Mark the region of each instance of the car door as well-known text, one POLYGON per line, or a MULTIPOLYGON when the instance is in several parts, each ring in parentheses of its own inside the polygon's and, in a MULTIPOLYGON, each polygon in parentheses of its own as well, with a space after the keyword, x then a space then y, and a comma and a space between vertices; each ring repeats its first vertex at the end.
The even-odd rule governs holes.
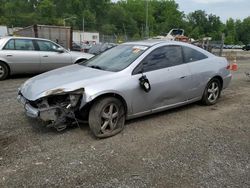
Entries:
POLYGON ((35 40, 35 44, 36 43, 39 50, 40 57, 41 63, 41 72, 43 72, 58 68, 68 65, 71 65, 72 63, 71 55, 66 50, 59 52, 58 49, 61 48, 60 46, 50 41, 44 40, 35 40))
POLYGON ((31 39, 25 39, 18 38, 14 39, 10 39, 3 48, 2 54, 3 53, 4 55, 6 60, 10 67, 12 72, 19 73, 35 73, 39 72, 40 68, 40 63, 39 52, 35 50, 34 44, 33 43, 31 39))
POLYGON ((206 55, 199 51, 190 47, 184 46, 182 48, 183 50, 184 62, 187 63, 189 69, 191 73, 191 88, 193 88, 189 93, 189 99, 196 98, 198 98, 202 96, 205 88, 210 77, 213 66, 211 66, 211 63, 206 55))
POLYGON ((138 79, 143 75, 147 77, 151 86, 151 90, 147 93, 141 88, 137 85, 132 94, 132 106, 134 114, 160 109, 168 106, 175 105, 185 102, 187 99, 187 94, 190 90, 190 78, 191 80, 190 72, 187 66, 187 64, 183 63, 182 50, 180 46, 163 46, 165 47, 160 47, 149 54, 140 64, 133 72, 132 78, 133 82, 138 84, 138 79), (140 73, 142 69, 143 69, 143 73, 140 73))

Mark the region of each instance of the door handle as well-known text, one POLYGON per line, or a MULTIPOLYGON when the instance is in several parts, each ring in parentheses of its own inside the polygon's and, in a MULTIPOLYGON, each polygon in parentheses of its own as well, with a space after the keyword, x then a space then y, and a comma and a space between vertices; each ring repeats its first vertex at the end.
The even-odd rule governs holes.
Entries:
POLYGON ((181 77, 179 78, 182 79, 183 79, 187 76, 183 76, 181 77))
POLYGON ((48 55, 44 55, 43 57, 48 57, 48 55))
POLYGON ((8 57, 12 57, 14 55, 9 54, 5 55, 8 57))

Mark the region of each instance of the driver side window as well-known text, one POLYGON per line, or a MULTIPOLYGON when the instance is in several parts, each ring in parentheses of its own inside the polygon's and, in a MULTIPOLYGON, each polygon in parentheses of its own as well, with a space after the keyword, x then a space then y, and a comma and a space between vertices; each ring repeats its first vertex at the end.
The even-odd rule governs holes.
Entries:
POLYGON ((42 51, 47 51, 56 52, 56 50, 60 47, 56 45, 55 44, 48 41, 36 41, 38 46, 41 52, 42 51))
POLYGON ((183 64, 182 50, 180 46, 174 45, 170 45, 168 46, 161 47, 157 49, 156 49, 149 54, 134 71, 133 74, 136 74, 141 72, 142 69, 144 71, 142 72, 147 72, 165 68, 178 65, 183 64))

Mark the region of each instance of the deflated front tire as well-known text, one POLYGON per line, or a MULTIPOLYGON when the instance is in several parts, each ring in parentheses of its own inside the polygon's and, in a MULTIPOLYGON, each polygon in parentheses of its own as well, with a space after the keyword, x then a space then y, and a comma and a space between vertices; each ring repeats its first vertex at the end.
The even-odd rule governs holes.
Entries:
POLYGON ((104 138, 113 136, 117 134, 123 130, 124 129, 125 117, 125 111, 124 107, 122 103, 119 99, 112 97, 105 97, 107 98, 102 98, 96 101, 91 108, 89 114, 89 125, 91 130, 96 137, 100 138, 104 138))

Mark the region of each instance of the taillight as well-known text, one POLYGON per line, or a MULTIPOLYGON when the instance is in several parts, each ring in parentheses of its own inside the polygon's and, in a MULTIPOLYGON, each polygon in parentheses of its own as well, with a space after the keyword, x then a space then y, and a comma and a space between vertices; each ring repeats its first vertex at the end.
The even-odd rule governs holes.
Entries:
POLYGON ((228 70, 230 70, 231 67, 229 63, 226 68, 228 70))

